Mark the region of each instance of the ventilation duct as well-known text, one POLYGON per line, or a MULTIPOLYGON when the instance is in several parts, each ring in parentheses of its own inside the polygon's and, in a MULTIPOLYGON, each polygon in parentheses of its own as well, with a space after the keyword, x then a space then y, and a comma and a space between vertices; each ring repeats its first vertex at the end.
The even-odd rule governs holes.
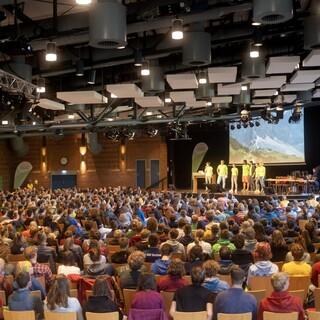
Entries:
POLYGON ((11 61, 8 66, 4 66, 5 71, 6 71, 19 77, 29 82, 33 81, 32 80, 32 66, 25 63, 25 57, 23 56, 13 56, 11 61))
POLYGON ((160 92, 164 92, 165 90, 165 85, 163 77, 163 72, 161 66, 160 68, 157 61, 151 61, 149 68, 150 68, 150 75, 147 77, 142 77, 142 90, 145 92, 156 92, 154 93, 160 92))
POLYGON ((11 139, 10 138, 10 143, 12 150, 16 155, 17 157, 21 158, 27 155, 29 151, 29 145, 25 143, 24 139, 21 137, 15 137, 11 139))
POLYGON ((318 48, 320 47, 320 5, 319 1, 313 0, 309 9, 310 15, 311 16, 306 17, 304 23, 304 48, 307 50, 311 49, 318 48))
POLYGON ((114 0, 101 0, 96 2, 96 3, 90 11, 89 20, 89 32, 90 46, 97 48, 106 49, 110 49, 119 48, 123 47, 127 45, 127 16, 126 7, 120 3, 122 1, 114 0))
POLYGON ((251 58, 247 55, 243 58, 241 72, 242 79, 264 78, 266 73, 265 60, 264 56, 260 52, 260 57, 256 58, 251 58))
POLYGON ((207 83, 208 84, 200 85, 199 85, 198 89, 196 89, 195 93, 196 99, 205 99, 214 97, 215 91, 214 93, 214 88, 213 84, 207 83))
POLYGON ((211 63, 211 37, 210 33, 208 33, 201 31, 196 31, 190 32, 185 33, 185 38, 183 48, 183 64, 193 66, 201 66, 206 65, 211 63))
POLYGON ((94 132, 93 133, 89 132, 87 136, 87 143, 88 147, 92 154, 96 155, 100 153, 102 150, 102 146, 98 141, 98 133, 94 132))
POLYGON ((293 0, 253 0, 253 22, 259 22, 262 24, 277 24, 285 22, 293 18, 293 0))

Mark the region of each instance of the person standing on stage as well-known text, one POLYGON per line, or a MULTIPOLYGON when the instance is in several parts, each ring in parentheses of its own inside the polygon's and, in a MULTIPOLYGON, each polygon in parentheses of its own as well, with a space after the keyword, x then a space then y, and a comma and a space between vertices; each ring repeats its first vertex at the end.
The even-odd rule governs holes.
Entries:
POLYGON ((234 163, 231 169, 231 192, 237 193, 238 181, 238 169, 234 163))
POLYGON ((261 192, 265 191, 264 190, 264 186, 265 186, 264 182, 266 174, 266 169, 263 163, 262 162, 257 166, 256 171, 256 191, 261 192), (260 188, 259 186, 260 184, 260 188))
MULTIPOLYGON (((213 171, 213 167, 211 166, 210 162, 207 162, 204 170, 205 174, 205 183, 207 184, 211 184, 212 182, 213 171)), ((207 187, 206 188, 207 190, 207 187)))
POLYGON ((249 191, 249 181, 250 167, 246 160, 243 161, 242 170, 242 176, 243 190, 241 191, 249 191))
POLYGON ((255 178, 255 174, 256 166, 252 160, 251 159, 249 166, 250 167, 249 172, 249 189, 252 191, 256 190, 255 189, 256 183, 255 178))
POLYGON ((217 184, 221 184, 221 180, 222 182, 222 188, 225 189, 226 181, 228 174, 228 168, 224 161, 225 160, 221 160, 220 165, 218 165, 217 170, 218 178, 217 180, 217 184))

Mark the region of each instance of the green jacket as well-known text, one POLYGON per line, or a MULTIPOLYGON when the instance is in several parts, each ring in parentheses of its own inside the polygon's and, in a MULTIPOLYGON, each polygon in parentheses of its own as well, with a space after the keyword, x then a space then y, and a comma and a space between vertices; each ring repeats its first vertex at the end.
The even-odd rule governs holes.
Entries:
POLYGON ((224 239, 219 239, 212 247, 212 254, 219 254, 220 249, 222 246, 226 246, 232 251, 234 251, 236 249, 233 243, 230 242, 230 240, 224 239))

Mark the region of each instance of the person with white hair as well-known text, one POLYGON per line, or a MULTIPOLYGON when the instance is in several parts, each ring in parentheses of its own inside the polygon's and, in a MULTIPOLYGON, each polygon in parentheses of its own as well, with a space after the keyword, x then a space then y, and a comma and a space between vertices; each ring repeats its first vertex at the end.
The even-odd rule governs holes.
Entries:
POLYGON ((298 319, 303 320, 305 319, 305 315, 303 307, 303 303, 299 297, 293 296, 288 293, 289 283, 289 278, 287 273, 280 272, 272 275, 271 279, 271 283, 274 291, 272 292, 270 296, 265 298, 261 301, 258 316, 258 320, 263 320, 263 312, 286 313, 297 312, 299 316, 298 319))

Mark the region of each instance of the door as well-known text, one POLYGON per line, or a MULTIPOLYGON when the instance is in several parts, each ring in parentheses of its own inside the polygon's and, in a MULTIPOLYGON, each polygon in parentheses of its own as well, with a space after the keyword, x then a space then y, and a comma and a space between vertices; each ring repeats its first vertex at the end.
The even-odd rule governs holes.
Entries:
POLYGON ((136 181, 137 187, 144 188, 145 188, 145 160, 137 160, 136 163, 136 181))
POLYGON ((160 174, 159 169, 160 171, 160 165, 159 160, 151 160, 151 184, 152 188, 156 188, 159 187, 160 174))
POLYGON ((67 175, 60 174, 62 175, 52 175, 51 185, 52 189, 67 188, 71 188, 76 187, 77 183, 77 176, 75 175, 65 174, 67 175))

